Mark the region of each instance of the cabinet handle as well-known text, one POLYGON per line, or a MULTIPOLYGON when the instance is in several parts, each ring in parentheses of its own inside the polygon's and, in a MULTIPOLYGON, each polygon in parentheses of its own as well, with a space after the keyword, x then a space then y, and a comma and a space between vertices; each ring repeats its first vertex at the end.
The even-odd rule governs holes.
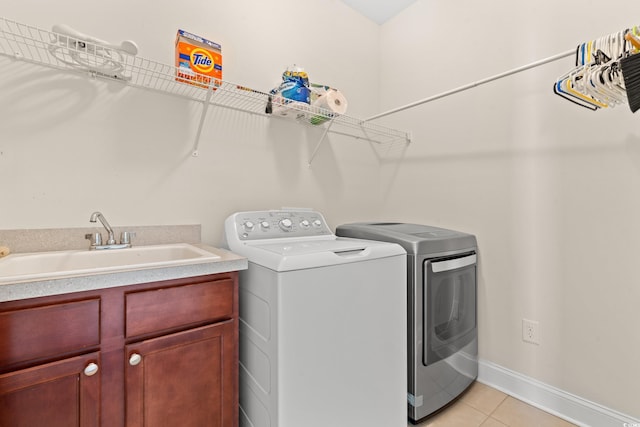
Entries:
POLYGON ((139 364, 142 360, 142 359, 141 355, 137 353, 133 353, 130 357, 129 359, 129 363, 131 366, 135 366, 139 364))
POLYGON ((84 374, 87 376, 92 376, 98 372, 99 368, 97 364, 95 363, 90 363, 85 367, 84 372, 84 374))

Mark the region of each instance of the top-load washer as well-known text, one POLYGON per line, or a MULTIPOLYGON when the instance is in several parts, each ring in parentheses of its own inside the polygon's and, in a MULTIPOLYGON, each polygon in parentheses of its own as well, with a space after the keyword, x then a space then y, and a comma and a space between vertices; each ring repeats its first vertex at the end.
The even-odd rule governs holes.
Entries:
POLYGON ((403 246, 407 253, 408 335, 408 410, 410 420, 417 422, 439 410, 459 396, 478 376, 477 311, 477 244, 475 236, 457 231, 417 224, 397 223, 369 223, 341 224, 336 230, 336 235, 398 243, 403 246))
POLYGON ((248 269, 240 272, 239 282, 240 334, 240 425, 247 427, 322 427, 333 426, 406 427, 407 352, 406 331, 406 251, 396 244, 335 237, 318 211, 294 209, 235 213, 225 220, 225 238, 228 248, 248 259, 248 269))

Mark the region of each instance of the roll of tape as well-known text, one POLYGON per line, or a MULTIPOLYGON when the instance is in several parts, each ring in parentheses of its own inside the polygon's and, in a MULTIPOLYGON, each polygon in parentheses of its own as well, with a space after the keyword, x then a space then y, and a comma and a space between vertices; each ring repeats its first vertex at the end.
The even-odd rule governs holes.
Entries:
POLYGON ((0 258, 4 257, 10 254, 10 250, 8 247, 4 246, 0 246, 0 258))

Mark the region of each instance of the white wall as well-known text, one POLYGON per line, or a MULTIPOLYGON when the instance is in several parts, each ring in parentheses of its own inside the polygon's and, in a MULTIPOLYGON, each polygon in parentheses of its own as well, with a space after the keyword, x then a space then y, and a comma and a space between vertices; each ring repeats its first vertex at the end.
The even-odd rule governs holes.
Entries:
MULTIPOLYGON (((570 58, 381 120, 414 132, 414 142, 405 150, 394 150, 380 163, 368 144, 333 135, 309 169, 305 164, 320 134, 281 122, 220 110, 209 112, 197 159, 189 157, 201 107, 192 102, 66 74, 0 57, 0 228, 84 227, 92 211, 101 210, 114 225, 203 224, 203 241, 219 245, 224 218, 233 211, 308 205, 324 212, 332 226, 355 220, 386 219, 439 225, 476 233, 480 244, 481 268, 479 312, 481 357, 590 400, 637 417, 640 339, 637 331, 640 290, 636 280, 640 213, 640 136, 635 117, 625 107, 595 113, 580 109, 552 94, 552 82, 572 65, 570 58), (541 345, 536 347, 520 342, 522 317, 540 321, 541 345)), ((350 114, 363 117, 572 48, 578 43, 634 24, 640 4, 627 0, 608 8, 601 3, 570 0, 559 7, 550 0, 528 3, 499 0, 420 1, 380 28, 337 0, 209 1, 155 2, 31 1, 3 5, 4 17, 45 28, 61 22, 106 40, 135 39, 143 57, 171 64, 175 31, 179 26, 223 44, 225 79, 266 91, 276 84, 283 69, 293 62, 306 66, 312 80, 340 88, 350 100, 350 114)))
MULTIPOLYGON (((638 320, 640 293, 638 270, 640 231, 640 133, 637 119, 626 106, 594 112, 575 106, 552 93, 555 79, 573 66, 572 57, 388 117, 380 121, 413 130, 416 141, 403 154, 383 164, 384 205, 381 216, 449 227, 477 234, 481 261, 479 292, 480 357, 602 405, 636 417, 640 416, 638 355, 640 351, 638 320), (541 344, 537 346, 521 342, 521 319, 539 320, 541 344)), ((381 94, 382 112, 574 48, 580 43, 639 23, 640 3, 623 0, 611 8, 594 1, 542 1, 525 3, 506 0, 454 1, 420 0, 381 28, 381 94)))
MULTIPOLYGON (((216 245, 221 241, 223 220, 233 211, 284 207, 312 207, 324 212, 334 225, 345 211, 372 208, 378 204, 378 163, 371 150, 351 138, 333 136, 321 148, 310 169, 306 163, 322 132, 317 129, 305 129, 281 120, 272 120, 225 110, 210 109, 200 143, 200 158, 190 157, 202 105, 196 103, 122 85, 87 79, 84 75, 66 74, 0 56, 0 229, 87 226, 90 213, 100 209, 113 225, 145 225, 202 223, 204 241, 216 245)), ((141 57, 173 65, 175 33, 179 27, 222 43, 224 80, 266 91, 277 85, 286 66, 296 63, 305 67, 312 81, 339 87, 350 101, 350 112, 359 116, 377 112, 379 27, 337 0, 314 0, 303 3, 290 0, 263 2, 250 0, 163 2, 117 0, 109 3, 76 0, 28 1, 5 4, 1 13, 7 18, 48 30, 54 23, 65 23, 82 32, 117 43, 126 38, 138 42, 141 57)))

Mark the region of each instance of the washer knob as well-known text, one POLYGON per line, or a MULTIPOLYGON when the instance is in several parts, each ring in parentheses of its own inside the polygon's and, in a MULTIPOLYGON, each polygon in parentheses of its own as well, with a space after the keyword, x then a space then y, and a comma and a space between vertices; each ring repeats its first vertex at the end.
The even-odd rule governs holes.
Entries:
POLYGON ((290 218, 285 218, 281 220, 280 219, 279 226, 283 231, 289 231, 292 229, 293 223, 290 218))
POLYGON ((317 219, 313 221, 313 226, 317 228, 322 226, 322 221, 318 219, 317 219))
POLYGON ((300 226, 305 229, 309 228, 311 224, 310 223, 308 220, 305 219, 300 222, 300 226))
POLYGON ((261 228, 267 230, 270 228, 270 223, 267 221, 262 221, 260 224, 261 228))
POLYGON ((253 230, 255 226, 253 222, 251 221, 245 221, 243 224, 243 228, 247 231, 251 231, 253 230))

